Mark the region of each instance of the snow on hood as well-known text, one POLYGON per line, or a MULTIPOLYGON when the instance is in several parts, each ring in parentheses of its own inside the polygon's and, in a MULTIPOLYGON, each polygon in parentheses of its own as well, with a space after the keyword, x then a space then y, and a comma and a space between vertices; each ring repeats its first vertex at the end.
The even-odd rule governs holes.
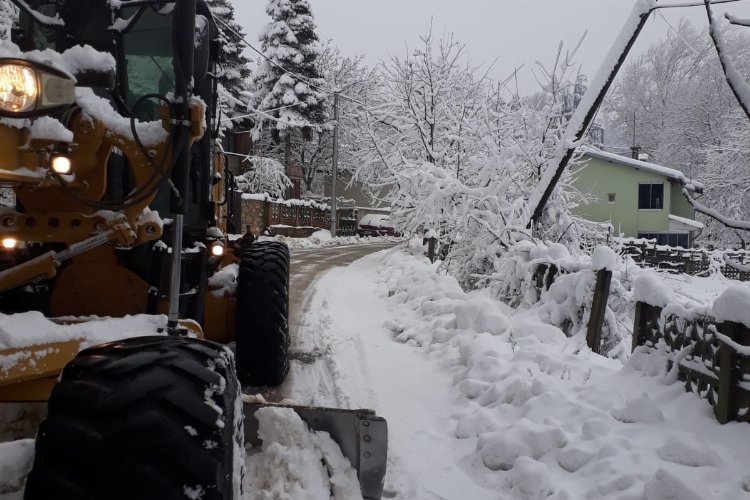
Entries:
POLYGON ((110 53, 98 51, 89 45, 71 47, 62 53, 49 49, 24 52, 15 44, 7 40, 1 40, 0 45, 0 57, 9 58, 19 58, 48 65, 72 76, 78 73, 89 71, 105 72, 115 70, 116 64, 114 57, 110 53))
MULTIPOLYGON (((127 338, 159 334, 159 330, 166 326, 167 318, 161 315, 138 315, 119 318, 102 318, 98 317, 82 318, 74 318, 78 323, 64 325, 53 322, 36 310, 23 313, 13 314, 0 314, 0 350, 21 348, 48 343, 81 340, 81 349, 91 346, 127 338)), ((17 355, 0 356, 0 372, 8 369, 26 357, 23 352, 17 355)))

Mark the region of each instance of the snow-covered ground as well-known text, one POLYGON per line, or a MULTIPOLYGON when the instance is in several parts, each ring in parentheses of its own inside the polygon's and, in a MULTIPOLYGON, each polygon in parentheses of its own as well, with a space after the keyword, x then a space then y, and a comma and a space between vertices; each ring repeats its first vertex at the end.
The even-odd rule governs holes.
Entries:
MULTIPOLYGON (((432 500, 495 499, 750 500, 750 426, 738 423, 718 424, 709 405, 674 382, 674 374, 667 372, 664 360, 638 351, 625 362, 592 354, 581 337, 567 338, 558 328, 541 322, 534 309, 513 310, 482 292, 465 293, 453 277, 441 275, 416 249, 397 248, 370 255, 347 267, 333 268, 315 284, 301 334, 316 339, 313 348, 326 357, 326 381, 296 379, 287 397, 302 404, 373 408, 389 423, 389 459, 384 498, 432 500)), ((246 459, 247 500, 326 499, 355 500, 353 474, 325 435, 310 434, 292 413, 274 409, 260 419, 268 443, 246 459)), ((34 443, 27 439, 0 445, 0 474, 10 498, 20 498, 18 487, 30 465, 34 443)), ((710 286, 697 279, 677 276, 672 287, 700 298, 723 290, 719 283, 710 286)), ((25 413, 18 410, 13 422, 23 421, 25 413)))
POLYGON ((658 275, 664 284, 673 290, 675 296, 679 299, 705 305, 710 304, 730 286, 737 286, 750 289, 750 282, 741 282, 729 279, 719 276, 701 277, 682 274, 671 274, 664 272, 659 272, 658 275))
MULTIPOLYGON (((403 499, 567 499, 722 500, 750 498, 750 427, 743 423, 717 424, 709 405, 688 392, 668 374, 663 360, 637 352, 625 364, 590 353, 583 338, 566 338, 558 328, 544 324, 527 311, 516 312, 479 293, 465 294, 453 278, 438 275, 425 258, 397 250, 369 256, 344 269, 331 270, 316 286, 311 328, 325 329, 339 404, 374 408, 389 421, 389 464, 385 495, 403 499)), ((330 397, 321 395, 315 403, 332 404, 330 397)))

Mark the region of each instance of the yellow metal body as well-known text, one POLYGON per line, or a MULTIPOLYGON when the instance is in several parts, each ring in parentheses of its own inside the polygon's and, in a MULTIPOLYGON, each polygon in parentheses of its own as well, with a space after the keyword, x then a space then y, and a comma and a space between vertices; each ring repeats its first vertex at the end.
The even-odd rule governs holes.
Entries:
MULTIPOLYGON (((121 317, 145 312, 149 285, 119 261, 116 248, 132 248, 162 237, 162 227, 156 219, 144 216, 155 195, 147 196, 116 212, 93 209, 89 201, 101 201, 107 190, 107 169, 111 154, 125 155, 136 192, 154 187, 155 171, 171 164, 171 134, 164 134, 165 140, 142 149, 129 134, 111 130, 79 108, 66 114, 66 127, 74 133, 73 142, 65 142, 32 139, 30 128, 0 124, 0 186, 14 188, 19 209, 0 206, 0 236, 23 242, 59 244, 63 251, 47 253, 0 272, 0 293, 40 278, 56 279, 51 295, 50 311, 54 317, 97 316, 121 317), (50 171, 50 161, 53 151, 67 151, 73 166, 72 174, 61 176, 50 171), (97 235, 104 235, 102 243, 70 258, 59 272, 61 254, 97 235)), ((41 401, 47 398, 61 370, 79 352, 81 340, 0 350, 0 401, 41 401)), ((207 292, 205 322, 206 337, 225 342, 234 338, 234 298, 207 292)), ((200 139, 204 132, 204 105, 196 101, 191 111, 191 142, 200 139)), ((204 337, 200 324, 188 320, 180 323, 197 336, 204 337)), ((213 187, 216 201, 223 197, 223 180, 213 187)), ((217 219, 226 230, 226 215, 217 203, 217 219)), ((167 109, 162 107, 162 126, 168 131, 167 109)), ((225 255, 222 265, 235 261, 231 251, 225 255)), ((223 177, 223 163, 217 167, 223 177)))
POLYGON ((0 350, 0 360, 5 361, 0 368, 0 401, 42 401, 46 400, 59 374, 67 363, 77 354, 80 348, 81 340, 73 340, 68 342, 49 343, 18 348, 0 350))

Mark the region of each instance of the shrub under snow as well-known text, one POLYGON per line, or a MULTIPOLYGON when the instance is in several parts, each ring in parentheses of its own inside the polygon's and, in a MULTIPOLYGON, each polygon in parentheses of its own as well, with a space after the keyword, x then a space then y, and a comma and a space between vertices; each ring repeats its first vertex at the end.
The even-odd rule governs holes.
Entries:
MULTIPOLYGON (((397 340, 421 349, 428 358, 453 374, 454 388, 463 397, 454 404, 455 438, 476 443, 475 451, 462 459, 461 468, 468 471, 485 470, 478 474, 484 486, 496 492, 499 498, 530 499, 632 499, 664 500, 673 499, 742 498, 750 489, 750 481, 743 458, 750 443, 745 424, 720 425, 697 397, 669 378, 665 359, 639 350, 625 363, 590 353, 581 338, 569 338, 558 328, 540 321, 538 311, 527 305, 515 310, 489 298, 487 290, 466 293, 455 278, 441 274, 424 258, 390 252, 379 266, 391 319, 385 324, 397 340)), ((590 261, 557 255, 559 261, 578 262, 578 267, 566 276, 571 280, 591 272, 590 261)), ((530 260, 518 259, 514 263, 527 270, 530 260)), ((537 249, 549 257, 550 249, 537 249)), ((575 295, 571 282, 569 295, 575 295)))
POLYGON ((607 269, 613 271, 609 298, 602 331, 601 352, 610 357, 624 358, 628 356, 631 341, 634 307, 632 292, 632 278, 640 269, 630 261, 624 261, 608 248, 600 247, 594 250, 593 256, 581 255, 573 256, 565 246, 557 243, 549 245, 525 241, 517 244, 507 252, 493 259, 495 271, 488 276, 487 283, 494 296, 499 298, 513 307, 531 310, 544 322, 561 328, 567 335, 581 339, 584 343, 592 306, 597 278, 597 269, 607 269), (551 267, 558 270, 553 284, 548 289, 536 287, 537 273, 542 274, 544 283, 551 267))

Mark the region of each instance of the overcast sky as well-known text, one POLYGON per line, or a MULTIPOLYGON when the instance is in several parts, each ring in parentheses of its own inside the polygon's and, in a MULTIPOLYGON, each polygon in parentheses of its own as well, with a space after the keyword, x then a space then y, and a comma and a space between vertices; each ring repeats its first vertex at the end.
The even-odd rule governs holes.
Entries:
MULTIPOLYGON (((505 78, 518 66, 525 65, 519 77, 523 92, 536 91, 536 83, 530 71, 536 61, 552 62, 559 41, 572 48, 587 30, 587 35, 576 60, 583 65, 583 72, 592 77, 630 12, 635 0, 310 0, 321 40, 332 39, 345 55, 364 54, 369 63, 374 64, 392 55, 404 55, 407 44, 413 47, 419 36, 428 29, 431 17, 436 32, 451 31, 464 43, 473 63, 487 65, 497 59, 492 76, 497 79, 505 78)), ((243 26, 250 42, 257 46, 258 33, 270 21, 265 12, 266 0, 233 0, 237 21, 243 26)), ((703 6, 684 9, 664 9, 664 16, 675 27, 683 16, 700 27, 706 26, 706 15, 703 6)), ((660 16, 654 14, 634 51, 643 50, 650 43, 666 35, 670 28, 660 16)), ((750 0, 744 0, 724 8, 716 8, 720 11, 728 10, 739 15, 750 17, 750 0)))

